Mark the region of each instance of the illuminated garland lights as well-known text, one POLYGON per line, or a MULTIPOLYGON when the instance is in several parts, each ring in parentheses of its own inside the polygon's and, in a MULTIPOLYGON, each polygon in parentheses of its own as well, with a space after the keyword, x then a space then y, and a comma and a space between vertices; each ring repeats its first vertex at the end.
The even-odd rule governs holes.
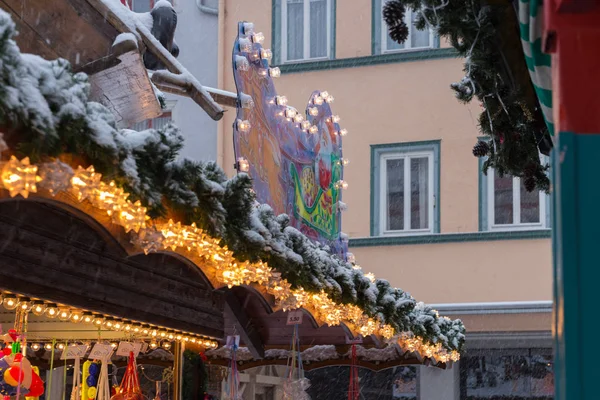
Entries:
MULTIPOLYGON (((8 310, 14 310, 22 312, 30 312, 37 316, 43 316, 65 322, 88 324, 107 331, 122 332, 123 334, 151 340, 150 348, 157 348, 159 343, 167 350, 171 347, 170 342, 177 341, 195 344, 208 349, 218 347, 218 343, 213 339, 188 332, 180 331, 136 321, 124 319, 114 316, 89 311, 66 305, 52 303, 44 300, 34 299, 7 292, 0 292, 0 304, 8 310)), ((58 349, 62 350, 61 343, 56 345, 58 349)))
POLYGON ((316 319, 332 326, 344 323, 363 336, 378 335, 390 340, 394 339, 402 349, 443 362, 456 361, 461 357, 457 351, 448 351, 439 343, 434 345, 426 344, 421 338, 402 333, 396 337, 393 327, 368 317, 358 306, 334 303, 326 293, 309 293, 302 289, 292 289, 292 285, 264 262, 238 262, 231 251, 219 245, 219 240, 209 236, 194 225, 185 225, 171 220, 167 222, 151 221, 146 209, 138 201, 132 203, 125 192, 113 182, 106 184, 92 166, 85 169, 80 166, 74 171, 67 165, 59 161, 40 164, 38 173, 38 166, 31 165, 27 157, 20 161, 13 156, 3 165, 1 177, 2 183, 12 197, 20 194, 24 197, 37 192, 37 186, 47 190, 52 196, 64 191, 73 194, 80 201, 86 200, 109 215, 115 224, 122 226, 126 232, 135 232, 132 242, 141 247, 146 254, 160 250, 185 251, 196 253, 207 265, 216 271, 215 279, 221 284, 229 287, 253 284, 274 297, 278 305, 285 311, 303 307, 310 311, 316 319))

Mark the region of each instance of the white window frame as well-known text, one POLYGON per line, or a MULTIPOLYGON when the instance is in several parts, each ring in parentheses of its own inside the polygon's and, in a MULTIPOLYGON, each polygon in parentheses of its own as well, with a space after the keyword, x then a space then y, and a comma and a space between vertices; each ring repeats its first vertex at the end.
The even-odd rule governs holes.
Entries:
MULTIPOLYGON (((547 229, 547 214, 549 210, 547 208, 547 194, 539 190, 539 223, 520 223, 520 217, 521 213, 520 200, 521 185, 519 177, 513 177, 513 224, 495 224, 495 195, 494 190, 495 170, 491 167, 488 172, 487 187, 487 209, 488 231, 515 231, 524 230, 547 229)), ((541 158, 542 164, 548 161, 544 158, 541 158)))
POLYGON ((385 236, 392 236, 430 234, 434 232, 435 191, 434 184, 434 151, 416 151, 414 152, 404 152, 381 154, 379 162, 380 167, 379 202, 379 219, 380 235, 385 236), (411 229, 411 197, 410 160, 413 158, 428 158, 428 229, 411 229), (388 211, 387 202, 387 160, 404 159, 404 219, 404 229, 400 230, 387 230, 387 215, 388 211))
POLYGON ((287 54, 287 41, 288 37, 287 32, 287 0, 282 0, 281 25, 282 29, 281 34, 281 45, 282 63, 296 63, 304 61, 311 61, 326 60, 331 58, 332 24, 332 0, 326 0, 326 4, 327 14, 326 18, 327 24, 326 28, 327 36, 327 56, 310 58, 310 0, 303 0, 303 58, 299 59, 288 59, 287 54))
POLYGON ((412 15, 413 11, 409 8, 406 9, 405 16, 405 23, 409 29, 408 37, 404 43, 404 48, 398 49, 387 49, 388 30, 382 14, 383 8, 387 0, 381 0, 381 8, 379 13, 381 16, 380 24, 381 28, 381 53, 391 53, 415 51, 434 48, 435 35, 432 29, 429 29, 429 46, 417 47, 411 47, 411 38, 413 29, 416 29, 412 23, 412 15))

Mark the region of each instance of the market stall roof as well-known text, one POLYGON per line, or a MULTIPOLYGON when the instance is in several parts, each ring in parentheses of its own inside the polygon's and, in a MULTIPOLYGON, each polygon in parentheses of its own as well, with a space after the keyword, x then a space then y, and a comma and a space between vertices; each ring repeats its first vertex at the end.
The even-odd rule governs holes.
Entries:
POLYGON ((111 47, 121 33, 133 33, 137 39, 141 53, 145 50, 152 52, 178 80, 172 89, 175 93, 189 96, 204 109, 213 119, 218 120, 223 117, 223 110, 194 76, 166 50, 151 33, 146 22, 139 17, 148 15, 135 13, 123 6, 119 0, 53 0, 37 1, 15 0, 0 0, 0 8, 10 13, 17 26, 20 33, 16 40, 23 52, 37 54, 49 60, 64 58, 71 63, 75 71, 83 70, 89 73, 96 73, 118 64, 120 54, 112 54, 111 47))

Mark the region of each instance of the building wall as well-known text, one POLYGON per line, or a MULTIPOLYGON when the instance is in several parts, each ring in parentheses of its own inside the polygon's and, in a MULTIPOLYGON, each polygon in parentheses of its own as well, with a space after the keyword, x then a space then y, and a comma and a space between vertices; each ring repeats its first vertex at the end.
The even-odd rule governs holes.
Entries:
MULTIPOLYGON (((205 86, 217 87, 217 70, 218 16, 200 10, 202 0, 174 0, 174 6, 178 15, 178 22, 175 39, 180 49, 178 60, 205 86)), ((217 154, 217 122, 213 121, 195 102, 188 98, 169 95, 168 98, 178 101, 173 110, 173 119, 175 123, 181 130, 185 138, 185 144, 181 155, 196 160, 216 160, 217 154)), ((205 1, 205 3, 210 6, 210 2, 205 1)))

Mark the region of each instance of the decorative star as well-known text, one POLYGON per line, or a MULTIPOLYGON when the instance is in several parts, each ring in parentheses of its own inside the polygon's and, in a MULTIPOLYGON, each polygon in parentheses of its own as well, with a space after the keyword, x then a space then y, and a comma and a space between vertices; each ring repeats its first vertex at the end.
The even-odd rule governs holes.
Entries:
POLYGON ((37 174, 38 166, 30 165, 30 161, 27 156, 20 161, 14 156, 11 156, 11 159, 4 166, 2 170, 2 180, 4 187, 8 190, 11 197, 14 197, 19 194, 26 198, 27 198, 30 192, 33 193, 37 192, 37 188, 36 184, 43 179, 37 174))

